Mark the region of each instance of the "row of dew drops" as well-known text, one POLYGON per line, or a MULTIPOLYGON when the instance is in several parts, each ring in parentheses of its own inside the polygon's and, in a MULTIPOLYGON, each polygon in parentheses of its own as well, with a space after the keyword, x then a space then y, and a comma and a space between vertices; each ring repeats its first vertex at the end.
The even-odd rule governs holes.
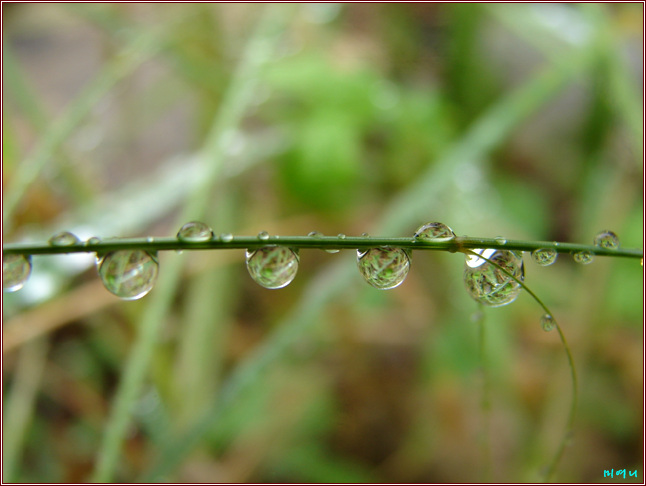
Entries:
MULTIPOLYGON (((487 306, 496 307, 508 304, 515 300, 522 288, 518 281, 524 281, 524 268, 522 252, 498 249, 474 249, 473 253, 466 256, 464 276, 465 287, 473 299, 487 306)), ((156 256, 142 249, 116 250, 97 256, 96 262, 99 276, 107 290, 125 300, 135 300, 144 296, 153 288, 158 274, 159 266, 156 256)), ((260 285, 268 289, 283 288, 292 282, 298 270, 299 260, 298 249, 274 245, 268 245, 258 249, 246 251, 246 266, 251 277, 260 285)), ((357 262, 360 273, 369 285, 384 290, 397 287, 405 280, 410 268, 410 250, 394 247, 380 247, 357 250, 357 262)), ((16 291, 23 287, 32 272, 31 256, 12 254, 3 257, 3 290, 9 292, 16 291)), ((433 222, 421 226, 414 234, 415 240, 428 241, 449 241, 456 236, 453 230, 443 223, 433 222)), ((212 229, 202 222, 189 222, 180 229, 177 235, 179 241, 191 243, 211 241, 214 237, 212 229)), ((557 257, 557 251, 551 248, 543 248, 532 251, 532 259, 537 265, 545 266, 553 264, 557 257)), ((594 239, 594 245, 604 248, 619 248, 619 239, 612 231, 602 231, 594 239)), ((63 232, 52 237, 48 242, 53 246, 70 246, 79 244, 80 240, 73 233, 63 232)), ((573 253, 573 258, 577 263, 590 264, 594 257, 588 250, 573 253)), ((541 321, 544 329, 551 330, 555 325, 553 318, 546 313, 541 321)), ((269 234, 263 231, 258 234, 258 240, 269 241, 269 234)), ((230 242, 234 237, 230 234, 224 234, 219 237, 224 242, 230 242)), ((93 237, 87 240, 86 244, 97 244, 100 238, 93 237)), ((308 235, 314 238, 323 236, 316 231, 308 235)), ((335 254, 339 249, 327 250, 335 254)), ((502 243, 507 242, 502 238, 496 238, 502 243)), ((340 234, 337 238, 344 239, 345 235, 340 234)))

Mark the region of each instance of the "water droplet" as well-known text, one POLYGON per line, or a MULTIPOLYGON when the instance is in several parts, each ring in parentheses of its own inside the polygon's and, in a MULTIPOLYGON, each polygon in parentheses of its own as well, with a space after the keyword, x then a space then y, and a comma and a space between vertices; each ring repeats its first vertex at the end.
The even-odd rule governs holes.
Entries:
POLYGON ((290 248, 279 246, 268 246, 255 250, 246 252, 246 261, 247 269, 252 278, 260 285, 269 289, 278 289, 286 286, 293 281, 297 273, 299 261, 297 251, 290 248))
POLYGON ((6 292, 13 292, 21 289, 27 281, 32 270, 31 257, 18 254, 10 254, 6 255, 3 255, 3 290, 6 292))
POLYGON ((554 318, 549 314, 545 313, 547 314, 542 315, 540 321, 542 329, 547 332, 552 331, 556 326, 556 322, 554 318))
POLYGON ((382 248, 373 248, 365 251, 357 250, 357 261, 360 272, 366 281, 372 286, 376 288, 385 290, 394 288, 400 285, 405 279, 408 273, 410 266, 410 259, 408 254, 404 249, 398 248, 384 247, 382 248))
POLYGON ((100 259, 98 272, 106 289, 115 295, 125 300, 136 300, 146 295, 153 288, 158 272, 158 264, 156 258, 146 251, 134 249, 136 250, 121 250, 108 253, 100 259))
POLYGON ((177 235, 178 240, 185 242, 201 242, 210 241, 213 237, 213 232, 211 228, 202 222, 192 221, 183 225, 178 232, 177 235))
POLYGON ((265 241, 269 239, 269 233, 266 231, 260 231, 257 236, 259 240, 265 241))
POLYGON ((224 233, 220 235, 220 237, 221 241, 225 243, 229 243, 233 241, 233 235, 229 233, 224 233))
POLYGON ((342 240, 346 239, 346 235, 342 233, 339 233, 337 237, 342 240))
POLYGON ((341 251, 338 249, 327 249, 325 250, 327 253, 334 254, 338 253, 341 251))
POLYGON ((608 230, 604 230, 597 234, 594 239, 594 245, 602 248, 615 249, 619 248, 620 244, 619 237, 613 232, 608 230))
POLYGON ((80 241, 77 236, 67 231, 63 231, 52 236, 49 240, 49 244, 52 246, 71 246, 79 243, 80 241))
POLYGON ((87 245, 95 245, 101 242, 100 238, 99 238, 95 236, 93 237, 88 238, 85 243, 87 245))
POLYGON ((588 251, 580 251, 578 252, 573 253, 573 258, 576 263, 585 264, 591 264, 594 258, 593 254, 588 251))
POLYGON ((420 226, 416 231, 414 237, 417 239, 429 241, 429 240, 436 241, 447 241, 454 238, 456 236, 453 230, 445 224, 437 222, 432 222, 420 226))
POLYGON ((146 238, 146 242, 149 243, 154 243, 154 237, 150 236, 146 238))
POLYGON ((363 232, 361 235, 361 237, 369 237, 369 234, 367 232, 363 232))
POLYGON ((556 261, 557 255, 557 251, 553 249, 549 248, 543 248, 541 249, 537 249, 531 252, 533 261, 537 264, 541 266, 545 266, 552 265, 556 261))
POLYGON ((316 238, 320 238, 325 235, 317 231, 312 231, 307 235, 310 237, 316 238))
POLYGON ((492 307, 496 307, 508 304, 514 301, 522 289, 521 285, 495 265, 483 259, 486 258, 491 260, 504 269, 520 281, 524 281, 524 267, 521 253, 507 250, 487 249, 474 249, 473 251, 484 258, 473 255, 467 255, 465 262, 464 280, 466 288, 472 298, 478 302, 492 307))
POLYGON ((501 236, 498 236, 494 238, 497 244, 503 245, 507 243, 507 239, 501 236))

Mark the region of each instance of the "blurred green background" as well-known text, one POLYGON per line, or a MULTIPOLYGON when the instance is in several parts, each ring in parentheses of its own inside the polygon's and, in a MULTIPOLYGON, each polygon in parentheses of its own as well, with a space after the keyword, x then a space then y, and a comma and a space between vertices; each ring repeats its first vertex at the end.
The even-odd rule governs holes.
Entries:
MULTIPOLYGON (((3 198, 16 197, 15 212, 3 222, 3 241, 42 241, 62 229, 87 237, 174 235, 181 210, 196 191, 211 159, 223 165, 208 193, 208 211, 202 218, 216 233, 304 235, 314 230, 327 234, 406 236, 425 222, 441 221, 462 235, 589 243, 600 229, 615 230, 625 247, 643 247, 643 4, 316 4, 269 6, 274 24, 263 40, 266 60, 259 71, 234 80, 253 84, 249 97, 232 103, 244 112, 241 123, 212 124, 231 100, 231 82, 265 6, 224 4, 3 4, 3 198), (223 156, 209 154, 213 137, 219 137, 223 156)), ((476 306, 463 289, 461 254, 415 252, 407 280, 395 290, 378 291, 361 281, 353 252, 302 251, 299 274, 284 290, 263 290, 248 277, 240 251, 161 253, 160 280, 169 261, 182 259, 178 290, 165 297, 168 305, 114 479, 127 482, 154 476, 160 460, 206 410, 214 412, 197 445, 161 479, 183 482, 422 482, 535 481, 556 450, 570 406, 569 370, 557 334, 540 330, 541 309, 524 293, 508 307, 484 310, 486 372, 490 389, 490 412, 483 406, 476 306), (242 376, 229 404, 218 409, 222 391, 242 376)), ((3 480, 26 482, 84 482, 91 476, 121 375, 157 288, 139 302, 121 302, 102 288, 90 256, 35 257, 32 278, 20 292, 3 295, 3 480)), ((580 397, 575 433, 554 479, 567 482, 604 482, 603 469, 630 469, 643 481, 643 269, 634 260, 601 258, 584 267, 563 256, 546 269, 525 258, 526 283, 550 306, 568 337, 579 373, 580 397)))

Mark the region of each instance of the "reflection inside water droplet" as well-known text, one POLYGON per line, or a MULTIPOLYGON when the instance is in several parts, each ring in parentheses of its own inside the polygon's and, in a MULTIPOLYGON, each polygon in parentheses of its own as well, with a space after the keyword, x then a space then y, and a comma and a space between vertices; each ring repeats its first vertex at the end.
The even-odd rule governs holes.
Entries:
POLYGON ((247 269, 251 277, 260 285, 269 289, 278 289, 286 286, 293 281, 297 273, 298 269, 299 260, 297 252, 290 248, 278 246, 268 246, 255 250, 246 252, 246 263, 247 269))
POLYGON ((178 232, 177 235, 178 240, 185 242, 201 242, 210 241, 213 237, 213 232, 211 228, 204 223, 195 221, 192 221, 183 225, 178 232))
POLYGON ((361 274, 368 283, 375 288, 385 290, 394 288, 400 285, 405 279, 408 273, 410 266, 410 259, 408 254, 404 249, 398 248, 385 247, 381 248, 373 248, 365 251, 357 250, 357 262, 361 274))
POLYGON ((497 307, 511 303, 517 298, 522 288, 519 283, 495 265, 485 260, 485 258, 494 262, 520 281, 524 281, 524 267, 521 253, 513 251, 490 249, 475 249, 474 252, 483 257, 483 259, 475 255, 467 255, 465 261, 464 281, 467 290, 473 299, 488 306, 497 307))
POLYGON ((620 242, 618 236, 613 232, 608 230, 604 230, 597 234, 594 239, 594 245, 602 248, 615 249, 619 248, 620 242))
POLYGON ((65 231, 63 231, 52 236, 49 240, 49 244, 52 246, 69 246, 74 245, 79 243, 80 241, 77 236, 72 233, 65 231))
POLYGON ((531 254, 533 261, 537 264, 541 266, 547 266, 552 264, 556 261, 557 255, 557 251, 553 249, 549 248, 535 249, 531 254))
POLYGON ((9 254, 7 255, 3 255, 3 291, 8 292, 12 292, 20 290, 26 283, 31 273, 32 267, 31 260, 31 256, 27 256, 18 254, 9 254))
POLYGON ((447 241, 452 239, 456 236, 453 230, 445 224, 438 222, 432 222, 420 226, 416 231, 414 237, 417 239, 428 241, 447 241))
POLYGON ((573 258, 576 263, 583 264, 588 264, 592 263, 594 259, 594 255, 591 252, 587 251, 579 251, 581 252, 577 252, 573 253, 573 258))
POLYGON ((542 329, 547 332, 551 331, 556 327, 556 323, 554 319, 551 315, 546 313, 542 315, 540 321, 542 329))
POLYGON ((146 295, 154 287, 158 272, 158 264, 156 258, 144 250, 120 250, 108 253, 99 260, 98 272, 106 289, 115 295, 125 300, 136 300, 146 295))

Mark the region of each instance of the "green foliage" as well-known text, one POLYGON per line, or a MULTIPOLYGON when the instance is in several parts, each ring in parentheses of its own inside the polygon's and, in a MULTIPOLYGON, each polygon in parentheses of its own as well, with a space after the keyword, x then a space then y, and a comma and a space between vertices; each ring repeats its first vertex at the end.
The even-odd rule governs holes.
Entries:
MULTIPOLYGON (((624 248, 643 247, 642 105, 630 50, 643 44, 640 5, 474 5, 430 4, 313 6, 173 5, 3 5, 3 156, 5 241, 46 241, 53 234, 67 229, 83 237, 173 235, 186 220, 204 220, 219 234, 305 235, 314 229, 327 234, 406 236, 422 223, 441 220, 461 235, 588 243, 603 228, 618 232, 624 248)), ((271 291, 255 286, 245 273, 242 251, 160 252, 160 280, 148 297, 126 304, 106 293, 91 266, 72 255, 34 257, 33 277, 20 292, 4 295, 3 317, 5 427, 3 437, 5 482, 84 482, 93 479, 136 481, 478 482, 487 476, 486 451, 479 440, 481 418, 490 417, 490 479, 503 482, 534 481, 557 449, 569 406, 568 369, 555 332, 543 333, 538 320, 543 312, 523 293, 512 306, 487 310, 482 325, 471 316, 478 309, 462 288, 463 255, 415 251, 406 283, 385 293, 363 283, 351 252, 302 251, 298 276, 288 289, 271 291), (482 406, 479 377, 485 362, 491 409, 482 406), (486 331, 483 350, 477 326, 486 331)), ((600 258, 584 268, 563 253, 551 267, 538 267, 526 256, 526 283, 549 305, 567 337, 581 376, 581 398, 574 438, 553 478, 566 482, 601 482, 604 467, 635 468, 641 459, 642 362, 643 271, 634 259, 600 258)))

